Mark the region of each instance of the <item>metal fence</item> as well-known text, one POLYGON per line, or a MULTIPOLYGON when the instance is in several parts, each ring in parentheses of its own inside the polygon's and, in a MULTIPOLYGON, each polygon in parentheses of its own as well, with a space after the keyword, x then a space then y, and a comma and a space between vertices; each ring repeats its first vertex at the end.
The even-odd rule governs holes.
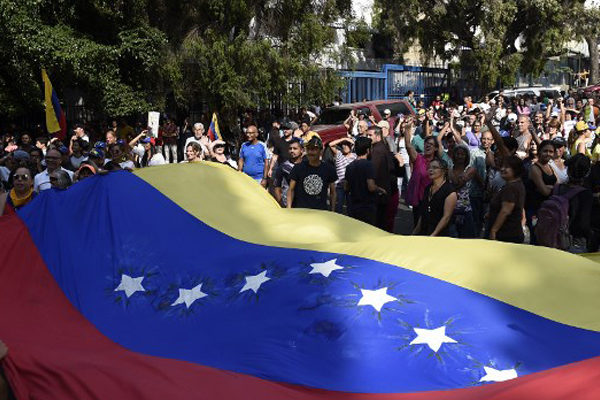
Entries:
POLYGON ((341 96, 344 102, 355 102, 365 100, 403 98, 410 89, 418 95, 423 95, 428 100, 443 92, 447 91, 450 85, 449 70, 442 68, 432 68, 391 64, 384 64, 379 72, 365 71, 341 71, 341 75, 346 79, 346 85, 341 96))

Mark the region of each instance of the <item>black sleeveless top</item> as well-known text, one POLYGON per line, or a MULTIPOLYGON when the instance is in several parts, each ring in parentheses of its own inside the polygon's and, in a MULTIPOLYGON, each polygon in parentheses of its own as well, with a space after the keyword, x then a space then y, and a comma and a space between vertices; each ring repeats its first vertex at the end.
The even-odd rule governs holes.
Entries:
MULTIPOLYGON (((455 192, 454 186, 447 181, 432 195, 431 194, 432 184, 428 185, 425 190, 424 196, 419 207, 421 212, 421 235, 431 235, 444 215, 444 204, 447 197, 453 192, 455 192)), ((449 224, 441 231, 438 236, 449 236, 449 224)))
MULTIPOLYGON (((540 193, 534 183, 530 178, 527 182, 527 208, 536 211, 540 208, 542 202, 549 198, 551 196, 546 196, 540 193)), ((548 174, 543 170, 537 162, 530 167, 532 168, 537 167, 541 171, 543 183, 546 185, 553 186, 557 183, 557 178, 554 173, 548 174)))

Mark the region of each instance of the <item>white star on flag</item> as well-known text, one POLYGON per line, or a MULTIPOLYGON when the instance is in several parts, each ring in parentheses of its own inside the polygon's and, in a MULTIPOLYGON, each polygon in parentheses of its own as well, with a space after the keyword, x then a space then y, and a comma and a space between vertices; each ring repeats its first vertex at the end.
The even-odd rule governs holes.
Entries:
POLYGON ((489 367, 484 366, 484 368, 486 375, 481 378, 479 382, 502 382, 519 377, 515 369, 499 370, 489 367))
POLYGON ((245 276, 246 283, 240 291, 240 293, 248 290, 252 290, 256 293, 264 282, 268 281, 272 278, 266 276, 267 271, 264 271, 256 275, 250 276, 245 276))
POLYGON ((357 305, 359 306, 368 305, 372 306, 377 312, 380 312, 382 307, 387 303, 398 299, 387 294, 387 287, 386 287, 375 290, 361 289, 362 297, 359 301, 357 305))
POLYGON ((114 291, 124 291, 127 298, 128 298, 138 291, 145 291, 145 289, 142 285, 142 282, 145 276, 136 277, 138 278, 133 278, 125 274, 122 274, 120 283, 117 288, 114 289, 114 291))
POLYGON ((446 326, 442 326, 435 329, 431 329, 413 328, 418 337, 412 340, 409 344, 411 345, 420 344, 427 344, 430 349, 437 353, 443 343, 457 343, 457 341, 445 335, 446 326))
POLYGON ((202 298, 208 296, 207 294, 201 291, 203 283, 200 284, 191 289, 187 289, 179 288, 179 295, 175 302, 170 306, 174 306, 185 303, 187 309, 189 309, 193 303, 197 300, 202 298))
POLYGON ((322 263, 311 263, 310 265, 312 269, 308 274, 321 274, 325 277, 329 277, 332 272, 337 270, 345 268, 336 264, 338 258, 322 263))

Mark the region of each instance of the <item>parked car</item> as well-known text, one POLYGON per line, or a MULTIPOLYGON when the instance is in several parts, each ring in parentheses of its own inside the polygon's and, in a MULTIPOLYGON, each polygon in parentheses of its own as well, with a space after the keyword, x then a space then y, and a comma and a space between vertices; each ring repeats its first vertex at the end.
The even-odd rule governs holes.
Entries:
POLYGON ((405 100, 377 100, 373 101, 343 104, 339 106, 328 107, 322 111, 318 119, 311 129, 320 135, 324 144, 347 135, 347 130, 344 123, 352 110, 366 115, 367 117, 372 115, 377 123, 383 119, 384 110, 388 108, 391 112, 390 126, 394 127, 398 114, 409 115, 414 115, 415 112, 411 105, 405 100))
POLYGON ((600 93, 600 83, 598 83, 594 85, 587 86, 578 90, 578 93, 586 97, 589 96, 600 93))
MULTIPOLYGON (((503 89, 505 98, 513 98, 517 96, 526 96, 531 97, 536 96, 540 99, 546 97, 555 99, 561 96, 560 87, 535 87, 525 87, 509 89, 503 89)), ((499 91, 498 90, 488 93, 487 95, 490 99, 494 99, 499 95, 499 91)))

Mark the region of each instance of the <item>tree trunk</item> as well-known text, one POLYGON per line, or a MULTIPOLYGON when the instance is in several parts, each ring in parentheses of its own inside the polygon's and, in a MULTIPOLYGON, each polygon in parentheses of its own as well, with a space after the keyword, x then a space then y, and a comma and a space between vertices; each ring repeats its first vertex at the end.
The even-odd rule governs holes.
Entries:
POLYGON ((590 67, 589 84, 592 85, 596 84, 600 81, 599 72, 599 64, 600 62, 598 48, 598 39, 594 36, 586 36, 585 39, 588 45, 589 52, 590 56, 590 67))

